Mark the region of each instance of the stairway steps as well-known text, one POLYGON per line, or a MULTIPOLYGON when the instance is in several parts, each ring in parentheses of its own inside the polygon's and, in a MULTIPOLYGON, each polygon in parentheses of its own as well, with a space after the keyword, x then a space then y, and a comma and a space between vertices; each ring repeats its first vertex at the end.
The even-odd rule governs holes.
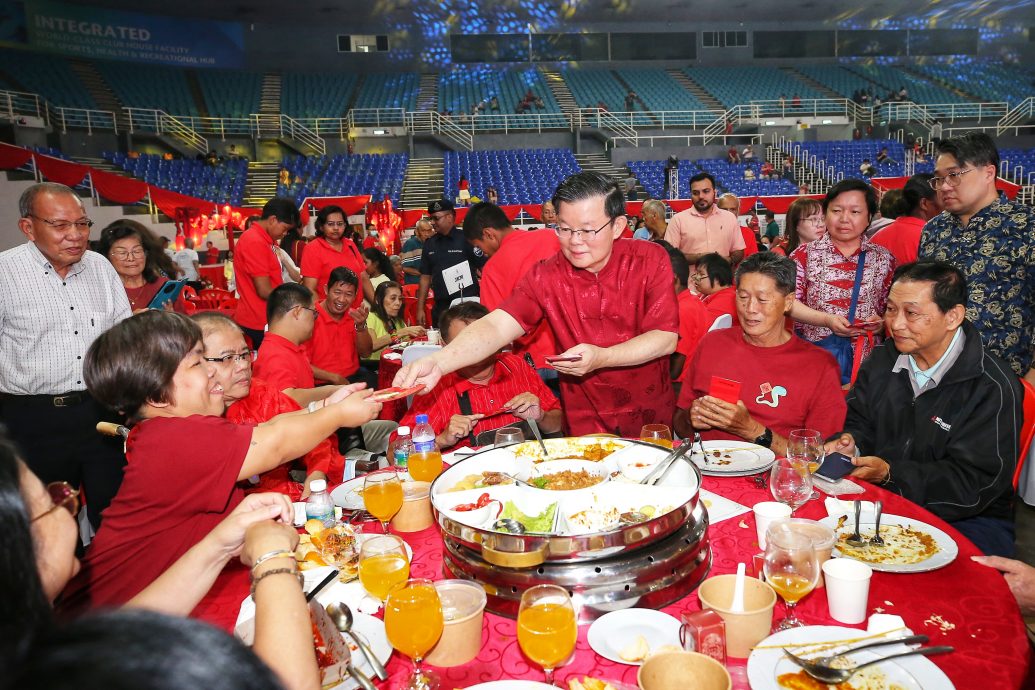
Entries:
POLYGON ((831 89, 820 82, 792 67, 781 67, 780 70, 800 82, 823 94, 825 98, 844 100, 846 97, 831 89))
POLYGON ((675 68, 670 68, 665 71, 684 88, 704 104, 708 109, 726 111, 726 109, 717 99, 683 71, 675 68))
POLYGON ((438 75, 425 73, 421 75, 419 85, 416 109, 419 112, 438 111, 438 90, 439 82, 438 75))
POLYGON ((69 59, 68 64, 90 94, 100 110, 119 114, 124 106, 97 70, 93 64, 87 61, 76 59, 69 59))
POLYGON ((264 73, 261 87, 260 104, 260 113, 265 114, 279 114, 281 111, 281 92, 282 88, 281 75, 275 72, 264 73))

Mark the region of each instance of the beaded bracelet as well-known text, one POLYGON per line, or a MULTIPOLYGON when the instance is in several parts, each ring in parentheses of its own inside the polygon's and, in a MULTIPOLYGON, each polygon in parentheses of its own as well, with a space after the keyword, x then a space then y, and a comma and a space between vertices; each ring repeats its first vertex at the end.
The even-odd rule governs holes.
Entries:
POLYGON ((251 568, 252 573, 254 573, 256 568, 267 561, 279 558, 294 557, 294 551, 285 549, 278 549, 264 554, 257 559, 253 564, 251 568))
POLYGON ((250 591, 251 596, 254 599, 257 586, 262 580, 269 576, 279 574, 293 574, 297 579, 300 585, 304 590, 304 575, 299 571, 292 568, 277 568, 268 570, 252 580, 250 591))

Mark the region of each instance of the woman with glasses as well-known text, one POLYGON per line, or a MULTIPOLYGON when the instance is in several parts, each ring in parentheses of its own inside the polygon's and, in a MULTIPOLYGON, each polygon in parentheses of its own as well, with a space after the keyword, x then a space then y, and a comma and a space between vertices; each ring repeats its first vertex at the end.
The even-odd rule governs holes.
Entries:
POLYGON ((366 265, 363 255, 355 242, 346 235, 348 229, 346 213, 340 206, 330 205, 320 210, 315 221, 315 229, 316 237, 308 243, 302 257, 301 270, 302 284, 315 294, 318 300, 326 298, 326 288, 331 271, 340 266, 347 267, 360 277, 362 291, 358 291, 352 308, 359 308, 365 295, 368 300, 373 301, 374 290, 365 271, 366 265))
POLYGON ((367 319, 367 326, 371 336, 373 349, 368 366, 376 369, 384 349, 393 343, 401 340, 425 336, 426 330, 421 326, 411 326, 406 324, 403 313, 403 299, 401 287, 396 281, 387 281, 378 285, 371 311, 367 319))
POLYGON ((814 241, 825 235, 826 225, 826 220, 820 200, 802 197, 795 200, 788 209, 785 220, 786 245, 771 247, 770 251, 788 257, 799 245, 814 241))
MULTIPOLYGON (((145 226, 138 222, 128 219, 119 219, 102 230, 98 252, 108 258, 122 282, 134 313, 147 309, 151 301, 168 279, 177 275, 176 269, 170 258, 163 250, 157 237, 145 226)), ((170 308, 181 313, 185 312, 186 308, 180 296, 170 308)))
MULTIPOLYGON (((297 579, 264 574, 284 565, 282 560, 259 561, 271 551, 293 551, 299 537, 291 526, 292 511, 289 502, 278 494, 254 494, 245 498, 176 560, 154 551, 148 557, 170 565, 124 604, 130 608, 148 609, 166 615, 146 614, 153 627, 124 639, 115 656, 134 660, 129 666, 145 666, 152 675, 161 657, 149 658, 145 647, 134 650, 135 639, 147 639, 167 626, 190 626, 195 624, 171 622, 170 616, 187 616, 212 586, 223 567, 238 556, 263 585, 256 588, 256 626, 254 651, 269 667, 259 663, 243 645, 227 644, 228 636, 196 651, 191 665, 204 668, 214 664, 219 670, 229 654, 243 660, 267 682, 253 687, 279 687, 270 672, 271 667, 283 678, 284 687, 319 688, 319 680, 304 596, 297 579)), ((63 481, 44 485, 19 457, 14 446, 0 434, 0 522, 4 535, 4 558, 0 559, 0 669, 4 669, 4 683, 10 687, 52 687, 56 685, 20 678, 17 674, 33 666, 52 644, 46 641, 65 635, 52 613, 52 603, 81 568, 75 553, 78 535, 79 492, 63 481)), ((82 686, 91 684, 73 672, 97 664, 90 655, 77 656, 75 647, 67 639, 59 656, 53 659, 82 686)), ((93 616, 93 639, 119 635, 117 613, 108 624, 93 616)), ((132 687, 149 687, 147 680, 132 687)))

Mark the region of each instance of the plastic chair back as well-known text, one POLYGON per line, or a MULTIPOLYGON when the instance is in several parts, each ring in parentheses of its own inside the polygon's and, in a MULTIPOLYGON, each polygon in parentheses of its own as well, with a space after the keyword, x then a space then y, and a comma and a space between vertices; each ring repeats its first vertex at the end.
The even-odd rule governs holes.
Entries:
POLYGON ((1023 419, 1020 437, 1020 454, 1013 480, 1013 487, 1017 489, 1021 473, 1029 452, 1035 432, 1035 387, 1025 379, 1020 379, 1024 389, 1023 410, 1023 419))
POLYGON ((711 325, 708 330, 712 331, 716 330, 727 329, 731 327, 733 322, 732 315, 728 314, 720 314, 711 325))

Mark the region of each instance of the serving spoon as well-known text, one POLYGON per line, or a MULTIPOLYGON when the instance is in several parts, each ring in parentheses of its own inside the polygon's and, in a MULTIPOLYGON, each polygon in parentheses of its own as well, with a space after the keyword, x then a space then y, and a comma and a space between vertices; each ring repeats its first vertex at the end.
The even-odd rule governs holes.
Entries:
POLYGON ((337 628, 344 634, 348 635, 357 645, 379 679, 385 681, 388 677, 386 669, 366 643, 351 631, 354 620, 352 612, 349 606, 342 601, 336 604, 332 603, 327 608, 328 613, 337 628))

